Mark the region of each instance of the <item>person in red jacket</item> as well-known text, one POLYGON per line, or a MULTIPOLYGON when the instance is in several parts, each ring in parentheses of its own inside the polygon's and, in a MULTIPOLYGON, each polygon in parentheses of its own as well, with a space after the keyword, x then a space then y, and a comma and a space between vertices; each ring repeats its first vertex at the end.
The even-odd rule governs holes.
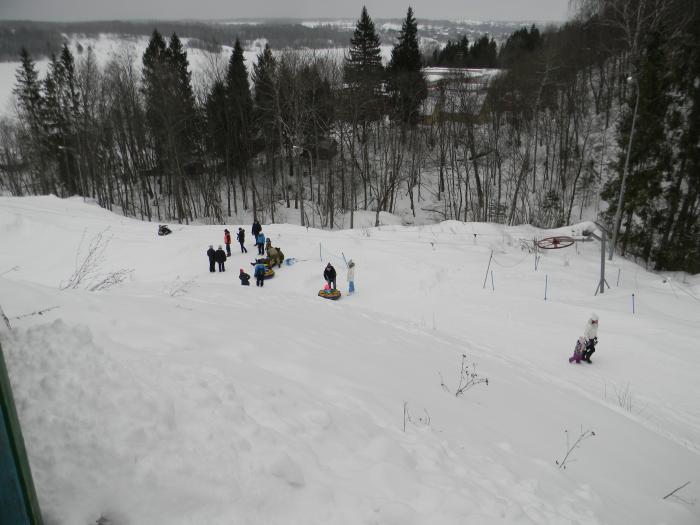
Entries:
POLYGON ((224 242, 225 242, 227 257, 231 257, 231 237, 230 233, 228 229, 225 229, 224 242))

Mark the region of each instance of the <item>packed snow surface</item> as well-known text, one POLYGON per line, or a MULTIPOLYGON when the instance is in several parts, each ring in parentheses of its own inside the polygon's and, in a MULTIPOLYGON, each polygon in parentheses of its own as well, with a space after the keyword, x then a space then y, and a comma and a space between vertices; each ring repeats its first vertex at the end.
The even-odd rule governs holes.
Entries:
POLYGON ((533 238, 559 234, 580 235, 591 223, 553 231, 454 221, 418 228, 396 225, 329 232, 290 225, 263 225, 263 230, 294 264, 282 266, 263 288, 239 286, 238 268, 249 270, 254 251, 246 223, 248 255, 241 255, 235 242, 225 273, 209 273, 205 250, 223 241, 223 226, 170 224, 173 234, 158 238, 156 224, 125 218, 78 199, 0 197, 0 303, 13 328, 0 334, 45 523, 86 525, 104 517, 112 524, 696 524, 700 522, 700 281, 697 277, 655 274, 619 257, 606 267, 610 289, 595 297, 600 257, 597 241, 542 253, 536 270, 535 256, 524 249, 533 238), (599 344, 591 365, 567 363, 591 311, 600 315, 599 344), (317 297, 325 264, 333 262, 344 297, 335 302, 317 297), (470 371, 487 380, 456 397, 463 354, 470 371), (102 253, 76 288, 68 283, 92 246, 102 253), (344 258, 356 261, 356 295, 347 296, 344 258), (111 273, 126 269, 126 281, 99 291, 89 291, 111 273), (570 447, 588 430, 587 436, 560 467, 570 447), (673 496, 662 498, 687 481, 692 482, 673 496))

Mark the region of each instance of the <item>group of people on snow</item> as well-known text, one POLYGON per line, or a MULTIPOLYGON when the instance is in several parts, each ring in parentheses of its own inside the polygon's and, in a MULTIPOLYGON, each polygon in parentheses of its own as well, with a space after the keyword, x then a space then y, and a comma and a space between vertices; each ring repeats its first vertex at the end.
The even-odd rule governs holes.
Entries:
MULTIPOLYGON (((265 274, 268 269, 276 265, 280 268, 284 260, 284 255, 280 248, 272 246, 270 238, 265 238, 260 224, 256 219, 252 226, 251 232, 258 250, 258 255, 267 255, 267 259, 263 258, 257 258, 251 264, 257 287, 264 287, 265 274)), ((592 313, 586 323, 583 335, 576 342, 573 355, 569 359, 570 363, 592 362, 591 357, 596 350, 599 320, 597 314, 592 313)), ((229 229, 224 229, 224 243, 226 250, 225 252, 220 244, 216 250, 210 244, 207 254, 209 261, 209 272, 216 272, 215 265, 218 264, 218 272, 224 272, 226 259, 231 256, 231 235, 229 229)), ((330 291, 337 291, 337 271, 329 261, 324 269, 323 276, 326 283, 323 290, 330 291)), ((353 294, 355 290, 355 263, 350 259, 347 263, 347 271, 348 293, 353 294)), ((251 277, 242 267, 238 275, 242 286, 249 286, 251 277)), ((248 253, 244 245, 245 237, 245 231, 239 227, 237 237, 242 253, 248 253)))
MULTIPOLYGON (((325 268, 323 273, 323 277, 326 282, 326 290, 336 290, 337 286, 336 281, 337 277, 337 273, 330 261, 325 268)), ((354 261, 352 259, 347 262, 347 271, 348 293, 351 294, 355 291, 354 281, 355 265, 354 261)))
MULTIPOLYGON (((251 264, 256 282, 256 286, 260 287, 264 286, 265 274, 269 265, 270 269, 275 266, 281 267, 285 258, 281 248, 272 246, 271 238, 266 238, 262 231, 262 226, 256 218, 250 230, 258 250, 257 255, 266 255, 268 259, 262 258, 256 258, 251 264)), ((224 229, 224 240, 225 252, 221 244, 216 251, 211 244, 206 252, 209 262, 209 272, 215 272, 217 263, 219 272, 224 272, 227 257, 231 257, 231 249, 232 237, 229 229, 224 229)), ((329 261, 323 272, 323 277, 326 282, 326 289, 335 291, 337 287, 337 274, 335 269, 329 261)), ((355 264, 351 259, 347 264, 347 272, 348 290, 351 295, 355 290, 354 282, 355 264)), ((248 253, 245 244, 245 231, 239 226, 237 236, 242 253, 248 253)), ((249 286, 251 277, 242 267, 238 275, 242 286, 249 286)))
POLYGON ((213 245, 209 245, 209 248, 206 253, 208 257, 209 263, 209 271, 213 273, 216 271, 215 266, 217 263, 219 272, 225 272, 225 264, 227 257, 226 253, 223 249, 221 245, 219 245, 218 249, 214 251, 213 245))

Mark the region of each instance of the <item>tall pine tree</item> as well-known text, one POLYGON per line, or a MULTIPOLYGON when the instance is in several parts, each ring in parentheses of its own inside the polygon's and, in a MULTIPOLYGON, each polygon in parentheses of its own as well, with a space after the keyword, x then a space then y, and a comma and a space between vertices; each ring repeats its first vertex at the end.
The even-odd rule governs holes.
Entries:
POLYGON ((349 53, 345 60, 344 73, 345 81, 350 91, 351 101, 358 105, 359 120, 365 123, 379 118, 381 114, 382 100, 382 88, 384 73, 381 58, 380 41, 375 29, 374 23, 368 14, 367 9, 363 6, 360 18, 357 23, 351 42, 349 53))
POLYGON ((417 23, 411 7, 409 7, 399 35, 397 44, 393 47, 391 58, 388 67, 393 106, 395 118, 407 124, 417 124, 420 106, 427 95, 427 85, 421 69, 421 57, 417 39, 417 23))
POLYGON ((45 150, 47 134, 43 119, 45 102, 42 92, 42 87, 35 64, 27 49, 23 47, 20 53, 20 66, 16 73, 16 83, 13 92, 17 98, 20 121, 23 125, 23 133, 27 138, 26 154, 36 172, 37 178, 40 182, 40 190, 44 195, 55 191, 55 185, 46 168, 46 159, 45 150))

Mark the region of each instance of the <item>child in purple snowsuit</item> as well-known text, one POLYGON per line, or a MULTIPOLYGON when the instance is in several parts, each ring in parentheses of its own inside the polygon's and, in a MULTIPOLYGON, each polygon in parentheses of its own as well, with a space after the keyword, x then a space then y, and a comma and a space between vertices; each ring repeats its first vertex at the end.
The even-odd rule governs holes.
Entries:
POLYGON ((585 339, 580 336, 575 346, 574 352, 573 356, 569 358, 569 363, 575 362, 580 363, 583 356, 583 352, 585 348, 585 339))

